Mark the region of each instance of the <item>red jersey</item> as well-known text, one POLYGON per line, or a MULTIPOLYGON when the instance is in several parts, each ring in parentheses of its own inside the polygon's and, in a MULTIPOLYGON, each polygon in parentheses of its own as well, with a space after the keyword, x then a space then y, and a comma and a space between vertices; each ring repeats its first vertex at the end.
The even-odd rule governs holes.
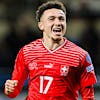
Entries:
MULTIPOLYGON (((29 84, 27 100, 71 100, 77 100, 78 98, 78 91, 80 90, 82 95, 82 98, 85 98, 86 92, 85 93, 82 93, 81 88, 82 89, 87 86, 90 86, 96 83, 96 79, 93 66, 89 55, 87 52, 73 43, 66 39, 65 40, 64 44, 60 46, 60 47, 53 51, 52 50, 48 50, 44 44, 43 45, 42 39, 37 39, 39 40, 34 41, 29 44, 24 46, 19 52, 16 58, 14 70, 12 75, 12 79, 14 80, 18 80, 18 87, 17 85, 14 91, 9 97, 13 97, 17 95, 21 90, 23 86, 24 82, 27 78, 29 75, 29 84)), ((88 100, 86 99, 85 99, 83 100, 88 100)))

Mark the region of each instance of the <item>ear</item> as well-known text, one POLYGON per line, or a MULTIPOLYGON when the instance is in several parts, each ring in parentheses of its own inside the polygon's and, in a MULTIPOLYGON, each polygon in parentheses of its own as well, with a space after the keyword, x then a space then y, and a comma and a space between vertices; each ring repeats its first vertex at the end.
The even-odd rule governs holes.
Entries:
POLYGON ((38 26, 40 30, 43 30, 43 23, 42 22, 38 22, 38 26))

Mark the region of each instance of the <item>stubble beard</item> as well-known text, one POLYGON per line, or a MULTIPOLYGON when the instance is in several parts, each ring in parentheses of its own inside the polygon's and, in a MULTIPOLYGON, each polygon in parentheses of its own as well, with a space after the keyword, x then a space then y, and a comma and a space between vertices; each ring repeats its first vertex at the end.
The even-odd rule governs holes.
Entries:
POLYGON ((52 39, 54 43, 58 43, 63 39, 59 38, 53 38, 52 36, 51 40, 52 39))

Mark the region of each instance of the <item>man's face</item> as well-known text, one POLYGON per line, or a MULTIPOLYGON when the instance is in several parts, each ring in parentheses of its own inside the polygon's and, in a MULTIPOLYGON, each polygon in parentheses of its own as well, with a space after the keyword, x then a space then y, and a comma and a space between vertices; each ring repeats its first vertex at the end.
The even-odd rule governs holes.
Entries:
POLYGON ((65 33, 66 31, 66 16, 64 12, 62 10, 53 8, 51 9, 49 9, 45 11, 44 12, 39 23, 38 24, 38 25, 41 31, 42 30, 43 31, 43 35, 48 38, 51 38, 55 40, 57 39, 61 39, 65 33))

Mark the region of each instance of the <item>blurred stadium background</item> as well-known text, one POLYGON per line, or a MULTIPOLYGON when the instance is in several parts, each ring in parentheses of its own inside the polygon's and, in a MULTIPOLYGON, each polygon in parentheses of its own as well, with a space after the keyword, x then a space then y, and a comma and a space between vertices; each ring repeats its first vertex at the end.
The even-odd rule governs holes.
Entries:
MULTIPOLYGON (((5 96, 3 92, 4 86, 4 84, 6 80, 11 78, 11 74, 13 69, 14 62, 16 55, 21 47, 30 42, 38 38, 40 38, 43 36, 42 35, 37 26, 37 23, 35 19, 35 12, 38 6, 42 4, 44 2, 49 0, 0 0, 0 100, 11 100, 5 96)), ((97 78, 97 84, 95 84, 95 100, 100 100, 100 0, 58 0, 61 1, 66 5, 64 6, 70 5, 68 6, 70 13, 68 17, 69 17, 68 25, 66 34, 65 35, 66 37, 86 50, 90 53, 94 66, 97 78)), ((27 82, 29 81, 26 81, 23 89, 20 95, 15 99, 12 100, 23 100, 24 100, 26 95, 27 95, 27 82)), ((81 100, 81 98, 78 99, 81 100)))

